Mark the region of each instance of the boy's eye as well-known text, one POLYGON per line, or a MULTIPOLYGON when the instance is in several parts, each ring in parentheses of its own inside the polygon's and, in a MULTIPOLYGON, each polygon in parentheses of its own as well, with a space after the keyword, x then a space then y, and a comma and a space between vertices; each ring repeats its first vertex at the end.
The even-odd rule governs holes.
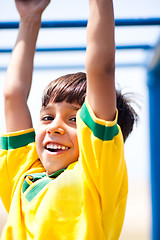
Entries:
POLYGON ((71 120, 69 121, 76 122, 76 117, 73 117, 69 119, 71 120))
POLYGON ((42 121, 51 121, 55 119, 51 116, 44 116, 43 118, 42 116, 42 121))

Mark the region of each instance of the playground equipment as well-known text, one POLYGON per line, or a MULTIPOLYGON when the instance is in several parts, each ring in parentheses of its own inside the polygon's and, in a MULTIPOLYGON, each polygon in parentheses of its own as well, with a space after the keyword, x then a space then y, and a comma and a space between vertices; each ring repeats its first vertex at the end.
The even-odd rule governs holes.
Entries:
POLYGON ((151 195, 152 203, 152 240, 156 240, 160 239, 160 229, 159 225, 160 221, 160 186, 159 188, 160 182, 160 176, 159 172, 160 166, 160 148, 159 143, 160 143, 159 139, 160 133, 160 109, 159 105, 160 101, 160 40, 159 42, 155 48, 150 62, 148 66, 148 83, 149 95, 150 127, 150 160, 151 166, 151 189, 152 197, 151 195))
MULTIPOLYGON (((159 226, 160 220, 160 182, 160 176, 159 172, 160 166, 160 148, 159 144, 160 128, 160 110, 159 106, 160 102, 160 40, 155 46, 147 44, 127 45, 120 45, 116 46, 116 50, 129 50, 142 49, 146 51, 152 50, 152 57, 149 63, 142 64, 143 67, 145 67, 148 74, 148 81, 147 81, 149 92, 149 108, 150 130, 150 156, 151 176, 151 180, 152 218, 152 240, 160 240, 160 230, 159 226)), ((160 18, 149 18, 147 19, 116 19, 115 22, 116 27, 137 26, 160 26, 160 18)), ((42 22, 41 27, 44 28, 79 28, 86 27, 88 21, 84 20, 80 21, 48 21, 42 22)), ((81 51, 85 51, 87 47, 83 46, 71 47, 66 46, 62 47, 45 47, 36 49, 37 52, 46 52, 81 51)), ((18 29, 19 23, 17 22, 0 22, 0 29, 18 29)), ((41 70, 50 69, 54 69, 55 66, 46 66, 42 67, 35 66, 35 69, 41 70)), ((0 53, 9 53, 13 50, 10 48, 0 48, 0 53)), ((72 68, 76 66, 59 66, 59 68, 72 68)), ((6 70, 6 67, 0 67, 0 71, 6 70)), ((131 67, 133 63, 127 65, 131 67)), ((127 66, 126 64, 120 66, 127 66)), ((78 67, 84 67, 83 65, 78 67)))

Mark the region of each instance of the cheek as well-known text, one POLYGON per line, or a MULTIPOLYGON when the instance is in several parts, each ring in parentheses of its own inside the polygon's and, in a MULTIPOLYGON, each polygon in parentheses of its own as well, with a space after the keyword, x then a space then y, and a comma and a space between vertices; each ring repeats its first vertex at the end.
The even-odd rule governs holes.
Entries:
POLYGON ((74 143, 74 148, 77 155, 79 155, 79 147, 78 143, 77 130, 74 130, 72 134, 72 138, 74 143))
POLYGON ((43 130, 42 132, 39 128, 36 133, 36 140, 35 138, 37 152, 40 158, 41 148, 42 150, 42 144, 44 135, 43 130))
POLYGON ((41 158, 40 153, 41 152, 40 149, 40 144, 38 136, 36 134, 36 142, 35 140, 36 144, 36 148, 39 158, 41 158))

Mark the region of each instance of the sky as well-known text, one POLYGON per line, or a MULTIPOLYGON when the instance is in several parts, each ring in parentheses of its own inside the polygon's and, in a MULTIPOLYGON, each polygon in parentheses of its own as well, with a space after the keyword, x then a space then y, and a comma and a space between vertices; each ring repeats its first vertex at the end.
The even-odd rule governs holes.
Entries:
MULTIPOLYGON (((128 51, 116 51, 116 85, 121 88, 124 92, 134 92, 134 100, 141 106, 139 108, 135 106, 140 118, 139 124, 135 127, 133 132, 125 144, 125 155, 128 171, 129 183, 137 185, 137 181, 144 182, 150 185, 149 134, 149 121, 148 98, 147 75, 147 69, 143 67, 118 67, 118 64, 127 63, 149 63, 152 51, 135 50, 128 51)), ((53 0, 44 13, 42 20, 70 20, 87 19, 89 10, 88 1, 84 0, 79 1, 75 0, 53 0)), ((32 114, 35 130, 39 120, 40 103, 42 92, 45 86, 52 80, 66 73, 80 71, 85 71, 84 67, 78 68, 62 69, 39 71, 35 70, 33 76, 33 81, 32 88, 28 103, 32 114)), ((114 6, 115 18, 139 18, 160 17, 160 0, 114 0, 114 6)), ((82 46, 86 44, 86 28, 81 29, 41 29, 37 44, 38 47, 50 46, 82 46)), ((159 39, 160 33, 160 26, 153 27, 120 27, 115 29, 115 35, 116 45, 123 44, 148 44, 155 45, 159 39)), ((71 66, 78 65, 84 65, 85 61, 85 52, 74 52, 72 53, 37 53, 35 57, 35 66, 58 66, 67 65, 71 66)), ((6 0, 0 2, 0 21, 18 21, 19 17, 15 7, 13 0, 6 0)), ((7 47, 13 47, 16 40, 17 30, 0 30, 0 48, 7 47)), ((3 104, 3 89, 6 73, 6 71, 0 71, 0 111, 1 115, 0 128, 0 132, 5 132, 5 126, 3 104)), ((10 54, 0 54, 0 67, 6 68, 9 60, 10 54)))

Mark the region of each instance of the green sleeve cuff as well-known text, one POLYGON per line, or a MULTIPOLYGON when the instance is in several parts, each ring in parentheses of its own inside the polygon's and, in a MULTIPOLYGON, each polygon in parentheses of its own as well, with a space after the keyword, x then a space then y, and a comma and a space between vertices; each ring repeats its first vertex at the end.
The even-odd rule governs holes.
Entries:
POLYGON ((30 130, 26 130, 18 132, 13 133, 5 134, 0 137, 0 149, 6 150, 19 148, 28 145, 30 143, 35 142, 35 131, 32 129, 28 129, 30 130))
POLYGON ((108 141, 113 139, 119 133, 119 129, 117 125, 117 112, 115 120, 110 122, 109 121, 105 121, 97 118, 96 117, 93 112, 87 101, 85 101, 80 111, 80 117, 84 123, 88 126, 93 133, 94 136, 104 141, 108 141))

